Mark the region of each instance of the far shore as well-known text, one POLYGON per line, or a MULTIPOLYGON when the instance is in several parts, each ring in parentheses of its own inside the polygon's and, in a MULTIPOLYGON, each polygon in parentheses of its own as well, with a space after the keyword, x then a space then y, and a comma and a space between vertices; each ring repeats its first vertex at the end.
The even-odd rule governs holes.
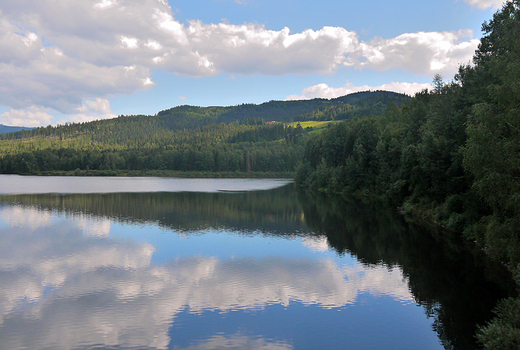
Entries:
POLYGON ((190 171, 153 170, 81 170, 77 169, 73 171, 59 171, 32 173, 20 174, 2 174, 5 175, 15 175, 46 176, 110 176, 133 177, 168 177, 191 178, 274 178, 293 179, 295 174, 292 172, 212 172, 190 171))

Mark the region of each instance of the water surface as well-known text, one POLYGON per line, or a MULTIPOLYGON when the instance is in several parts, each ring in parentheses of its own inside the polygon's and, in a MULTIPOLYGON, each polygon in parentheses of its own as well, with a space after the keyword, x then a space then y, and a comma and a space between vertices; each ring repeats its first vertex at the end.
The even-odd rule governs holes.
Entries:
MULTIPOLYGON (((99 185, 93 193, 87 192, 93 178, 77 178, 78 194, 69 187, 50 191, 0 196, 0 349, 372 349, 469 349, 475 347, 473 335, 477 324, 487 320, 497 299, 510 293, 507 273, 472 250, 440 238, 437 233, 403 219, 387 209, 354 202, 298 195, 293 186, 271 180, 198 180, 213 190, 192 192, 193 179, 167 179, 157 191, 139 193, 124 191, 126 179, 106 179, 119 193, 104 193, 99 185), (218 192, 224 189, 243 192, 218 192), (177 192, 178 187, 191 192, 177 192), (258 187, 271 189, 255 191, 258 187)), ((154 183, 155 179, 143 179, 141 183, 154 183)))
POLYGON ((155 177, 110 177, 44 176, 0 175, 0 194, 29 194, 52 193, 88 193, 153 192, 179 192, 183 191, 196 192, 241 191, 265 190, 275 188, 292 182, 292 180, 284 179, 244 179, 240 178, 234 179, 169 178, 155 177))

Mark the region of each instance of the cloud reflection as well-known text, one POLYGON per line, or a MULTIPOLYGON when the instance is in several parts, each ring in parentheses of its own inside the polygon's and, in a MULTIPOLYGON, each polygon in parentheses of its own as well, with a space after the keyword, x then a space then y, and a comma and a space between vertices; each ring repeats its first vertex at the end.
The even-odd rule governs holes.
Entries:
POLYGON ((102 238, 103 237, 107 237, 110 235, 111 225, 111 220, 103 217, 93 217, 81 215, 79 219, 79 226, 83 228, 84 235, 102 238))
POLYGON ((309 236, 308 237, 304 236, 303 238, 302 236, 302 244, 307 247, 313 251, 320 252, 324 252, 330 249, 327 238, 324 236, 315 237, 309 236))
POLYGON ((8 226, 13 227, 24 227, 25 229, 34 230, 40 227, 45 226, 50 226, 53 216, 52 212, 45 210, 39 210, 32 208, 25 208, 18 206, 12 206, 14 207, 2 208, 0 214, 0 218, 5 221, 8 226))
MULTIPOLYGON (((261 309, 270 304, 288 305, 292 302, 300 302, 306 305, 319 305, 324 308, 336 308, 355 303, 361 293, 369 293, 376 296, 387 295, 404 302, 414 300, 399 270, 389 270, 385 267, 341 266, 331 260, 321 260, 273 258, 246 258, 226 260, 205 256, 175 259, 162 266, 153 266, 150 262, 155 247, 145 243, 109 238, 110 223, 79 217, 66 220, 51 217, 50 212, 42 212, 41 221, 36 210, 14 207, 1 211, 2 219, 14 224, 0 232, 0 349, 29 348, 71 349, 87 344, 166 349, 170 342, 168 330, 177 315, 185 310, 197 314, 209 309, 224 312, 235 310, 261 309), (93 234, 85 234, 87 228, 97 227, 93 234), (21 218, 36 217, 33 222, 21 218)), ((240 335, 230 338, 218 335, 208 340, 203 349, 220 348, 227 342, 246 345, 252 349, 289 349, 290 345, 259 339, 250 339, 240 335)))
POLYGON ((196 345, 185 348, 175 348, 178 350, 207 350, 232 349, 243 350, 247 349, 254 350, 289 350, 293 349, 293 345, 278 341, 269 341, 262 338, 257 339, 253 339, 250 337, 238 334, 230 336, 217 335, 209 339, 199 342, 196 345))

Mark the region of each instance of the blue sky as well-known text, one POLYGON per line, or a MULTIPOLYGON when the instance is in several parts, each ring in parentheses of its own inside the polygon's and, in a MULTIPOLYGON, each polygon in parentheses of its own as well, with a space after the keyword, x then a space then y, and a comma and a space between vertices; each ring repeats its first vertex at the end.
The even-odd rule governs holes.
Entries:
POLYGON ((450 81, 460 63, 469 63, 481 35, 480 28, 502 5, 502 0, 440 0, 433 2, 367 0, 363 1, 219 0, 1 0, 0 12, 0 123, 6 125, 41 126, 93 120, 133 114, 155 114, 161 110, 184 104, 203 106, 261 103, 271 100, 330 98, 368 89, 384 89, 412 94, 427 87, 437 72, 450 81))

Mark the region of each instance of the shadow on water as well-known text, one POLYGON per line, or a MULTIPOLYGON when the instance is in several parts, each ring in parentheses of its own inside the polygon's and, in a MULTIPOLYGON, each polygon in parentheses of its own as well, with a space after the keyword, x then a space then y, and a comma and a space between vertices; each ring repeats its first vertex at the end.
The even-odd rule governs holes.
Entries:
POLYGON ((330 247, 340 254, 350 254, 366 265, 384 265, 401 269, 417 302, 423 306, 427 315, 434 318, 434 328, 445 349, 474 349, 476 345, 474 336, 478 324, 483 324, 493 316, 491 312, 498 299, 514 294, 514 285, 505 267, 491 261, 474 246, 434 227, 408 220, 380 203, 366 203, 297 192, 292 184, 272 190, 236 193, 137 193, 0 196, 0 206, 16 205, 71 215, 99 216, 126 223, 154 223, 164 228, 183 232, 187 234, 210 228, 231 230, 245 234, 286 235, 325 235, 330 247))
POLYGON ((381 203, 365 203, 355 200, 300 193, 300 201, 303 205, 307 225, 316 232, 326 235, 330 245, 340 254, 349 253, 366 265, 384 264, 390 267, 399 266, 408 280, 409 287, 417 302, 423 306, 428 316, 434 318, 434 328, 446 349, 474 349, 478 347, 475 340, 477 325, 486 323, 493 315, 491 311, 495 306, 498 299, 514 294, 515 287, 510 274, 504 266, 490 260, 478 247, 443 230, 411 218, 405 218, 381 203))

